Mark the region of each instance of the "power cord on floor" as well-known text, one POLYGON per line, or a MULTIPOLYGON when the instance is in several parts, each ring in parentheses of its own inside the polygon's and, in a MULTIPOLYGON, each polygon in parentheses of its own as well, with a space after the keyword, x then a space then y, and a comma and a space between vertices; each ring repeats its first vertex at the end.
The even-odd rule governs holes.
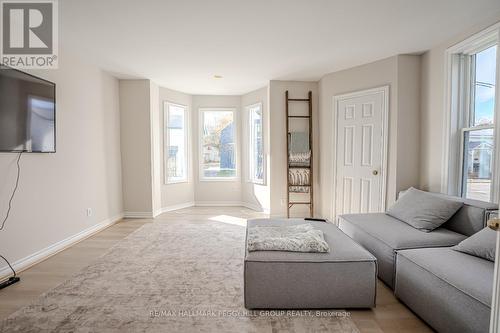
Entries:
POLYGON ((12 271, 13 273, 13 274, 14 279, 17 275, 16 272, 9 262, 4 256, 0 255, 0 256, 7 264, 12 271))
MULTIPOLYGON (((0 230, 1 232, 4 228, 9 217, 12 206, 12 202, 17 191, 19 184, 20 176, 21 172, 20 165, 20 160, 23 153, 24 152, 20 152, 18 156, 16 161, 17 171, 15 186, 13 190, 8 203, 8 207, 6 215, 2 222, 0 226, 0 230)), ((4 256, 0 255, 0 256, 7 264, 12 271, 14 275, 8 280, 12 279, 15 279, 17 276, 16 272, 10 263, 4 256)))

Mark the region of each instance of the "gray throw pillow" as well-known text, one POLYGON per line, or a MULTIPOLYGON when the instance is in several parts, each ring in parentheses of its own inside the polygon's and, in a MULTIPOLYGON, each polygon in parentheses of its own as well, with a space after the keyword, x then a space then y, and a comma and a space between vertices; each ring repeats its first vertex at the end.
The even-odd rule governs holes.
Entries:
POLYGON ((491 261, 495 261, 496 237, 496 232, 488 227, 487 227, 464 240, 452 248, 454 250, 472 255, 478 257, 491 261))
POLYGON ((396 218, 404 222, 417 229, 425 232, 429 232, 437 228, 446 222, 463 206, 463 202, 450 200, 437 196, 427 192, 418 190, 414 188, 410 188, 400 197, 396 203, 387 210, 386 214, 396 218))

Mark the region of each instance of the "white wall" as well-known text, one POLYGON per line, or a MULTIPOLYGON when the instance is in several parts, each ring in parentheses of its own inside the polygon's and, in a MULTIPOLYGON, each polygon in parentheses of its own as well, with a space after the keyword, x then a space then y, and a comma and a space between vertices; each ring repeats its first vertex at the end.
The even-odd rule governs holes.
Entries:
POLYGON ((151 84, 149 80, 120 80, 120 110, 121 132, 122 168, 123 172, 123 193, 124 209, 127 216, 144 216, 153 215, 153 207, 152 158, 153 152, 151 142, 152 137, 150 112, 151 98, 150 94, 151 90, 151 84))
POLYGON ((401 55, 397 57, 397 80, 398 84, 397 91, 397 117, 398 121, 397 130, 397 160, 396 191, 419 185, 420 167, 420 106, 421 56, 401 55))
POLYGON ((268 86, 263 88, 253 91, 241 96, 242 124, 242 159, 242 200, 244 204, 256 210, 270 212, 270 158, 269 152, 270 138, 270 123, 268 103, 268 86), (266 167, 265 184, 255 184, 249 181, 249 143, 247 138, 249 137, 248 115, 245 108, 256 103, 262 103, 263 121, 264 152, 266 167))
MULTIPOLYGON (((285 93, 288 89, 291 98, 307 98, 308 91, 312 91, 313 101, 313 133, 314 179, 315 197, 314 202, 317 203, 319 194, 318 179, 317 175, 319 170, 318 157, 319 150, 318 115, 318 82, 282 81, 270 81, 269 92, 270 136, 270 176, 271 196, 270 200, 271 210, 271 215, 276 216, 286 216, 286 187, 287 182, 286 165, 287 161, 286 140, 287 140, 286 129, 285 93)), ((300 102, 291 104, 290 113, 296 112, 296 114, 307 114, 308 110, 308 104, 300 102)), ((308 206, 295 206, 291 212, 291 216, 308 216, 308 206)))
POLYGON ((332 158, 334 151, 332 145, 334 132, 333 125, 333 96, 345 93, 387 85, 390 87, 389 116, 388 170, 387 191, 387 206, 395 201, 397 192, 405 187, 418 185, 418 167, 410 167, 405 171, 407 165, 418 164, 419 139, 418 120, 419 79, 419 56, 395 56, 386 59, 338 72, 327 74, 319 81, 320 108, 319 117, 320 147, 321 153, 319 157, 320 169, 319 180, 321 184, 320 205, 320 215, 331 218, 332 196, 331 190, 333 165, 332 158), (398 77, 403 83, 398 85, 398 77))
POLYGON ((187 204, 192 204, 194 200, 193 155, 193 149, 196 143, 192 138, 193 130, 192 123, 193 117, 196 113, 192 106, 192 96, 166 88, 160 87, 159 96, 159 104, 160 112, 159 121, 161 140, 161 185, 162 209, 167 210, 187 204), (188 117, 187 121, 188 127, 188 181, 184 183, 170 184, 165 184, 164 151, 165 153, 164 125, 164 102, 169 102, 187 106, 188 112, 188 117))
MULTIPOLYGON (((32 73, 57 84, 57 115, 57 152, 53 154, 23 154, 21 161, 21 176, 18 191, 14 200, 10 217, 4 230, 0 232, 0 253, 5 256, 13 263, 22 264, 21 260, 83 231, 96 226, 105 220, 119 218, 123 211, 122 196, 120 144, 119 97, 118 81, 110 75, 93 66, 89 65, 74 55, 67 53, 63 47, 59 59, 59 69, 33 71, 32 73), (90 217, 86 217, 86 208, 92 208, 94 214, 90 217)), ((7 206, 8 200, 14 185, 16 171, 15 164, 16 154, 1 153, 0 158, 0 215, 3 219, 7 206)), ((4 262, 0 262, 0 267, 5 268, 4 262)))
POLYGON ((193 132, 192 136, 194 143, 193 151, 194 175, 195 187, 194 192, 196 204, 233 204, 237 205, 241 204, 242 199, 241 186, 242 188, 241 179, 231 181, 200 181, 199 172, 199 113, 199 108, 210 108, 215 107, 236 108, 236 117, 235 121, 237 125, 237 169, 241 178, 241 96, 206 96, 194 95, 192 99, 193 116, 191 121, 193 132))
POLYGON ((487 21, 473 29, 462 33, 456 37, 441 44, 431 49, 422 56, 422 78, 421 89, 422 93, 421 104, 421 145, 420 184, 421 188, 436 192, 441 192, 441 180, 443 145, 443 132, 445 128, 444 120, 445 76, 445 66, 444 62, 446 49, 455 44, 493 24, 500 21, 500 14, 494 18, 487 21))
POLYGON ((122 164, 123 174, 123 190, 125 217, 138 218, 156 217, 162 210, 162 171, 163 167, 162 158, 162 130, 160 126, 160 86, 149 80, 120 80, 120 107, 122 164))
POLYGON ((153 216, 161 215, 162 209, 162 168, 163 170, 162 155, 161 133, 160 122, 160 108, 158 101, 160 97, 159 92, 159 86, 150 80, 149 85, 150 94, 149 95, 150 99, 149 103, 150 107, 150 118, 151 140, 151 156, 152 168, 151 172, 152 178, 152 206, 153 216))

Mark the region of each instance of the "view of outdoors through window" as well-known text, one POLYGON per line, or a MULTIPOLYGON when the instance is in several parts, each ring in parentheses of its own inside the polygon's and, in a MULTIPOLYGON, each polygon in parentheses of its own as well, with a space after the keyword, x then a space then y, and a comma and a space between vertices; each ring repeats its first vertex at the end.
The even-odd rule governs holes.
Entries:
POLYGON ((482 130, 465 131, 464 136, 464 154, 466 169, 464 173, 466 178, 464 182, 466 197, 469 198, 484 201, 490 201, 491 188, 493 153, 493 129, 484 129, 482 130))
POLYGON ((167 131, 168 135, 167 138, 168 142, 167 161, 167 182, 177 182, 186 180, 187 176, 186 168, 187 164, 186 142, 185 121, 185 107, 169 104, 168 105, 168 110, 167 114, 168 120, 167 131))
POLYGON ((202 111, 202 139, 202 173, 204 178, 229 178, 236 177, 236 163, 235 140, 235 132, 234 113, 231 111, 202 111))
POLYGON ((464 178, 462 184, 463 192, 467 198, 475 199, 485 201, 491 201, 492 164, 494 159, 494 132, 493 128, 494 122, 495 88, 496 64, 496 58, 497 46, 495 45, 480 52, 474 55, 474 65, 472 75, 473 81, 473 86, 471 94, 471 103, 470 124, 471 128, 464 130, 464 151, 463 155, 464 159, 464 168, 463 172, 464 178))
POLYGON ((249 114, 250 144, 250 180, 254 182, 261 183, 264 181, 264 164, 262 123, 262 109, 260 103, 259 105, 253 106, 249 108, 249 114))

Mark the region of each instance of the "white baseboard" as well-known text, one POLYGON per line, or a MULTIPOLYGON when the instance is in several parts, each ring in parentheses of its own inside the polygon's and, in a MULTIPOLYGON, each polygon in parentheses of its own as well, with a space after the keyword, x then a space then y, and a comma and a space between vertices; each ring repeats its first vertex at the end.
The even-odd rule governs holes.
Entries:
POLYGON ((260 212, 269 213, 269 210, 263 208, 258 205, 253 204, 239 201, 193 201, 189 202, 167 206, 157 210, 153 215, 151 212, 125 212, 123 217, 130 219, 151 219, 163 213, 178 210, 195 206, 202 207, 244 207, 260 212))
POLYGON ((195 201, 167 206, 162 208, 155 211, 154 215, 149 212, 125 212, 124 215, 125 218, 135 219, 144 218, 153 218, 163 213, 178 210, 195 206, 202 207, 244 207, 260 212, 267 212, 263 208, 257 205, 238 201, 195 201))
POLYGON ((125 212, 123 217, 133 219, 147 218, 151 219, 163 213, 196 206, 201 207, 245 207, 256 211, 263 212, 263 208, 262 208, 257 205, 246 203, 239 201, 193 201, 189 202, 167 206, 157 210, 153 215, 151 212, 125 212))
MULTIPOLYGON (((109 218, 99 223, 76 234, 51 245, 28 256, 11 263, 16 272, 22 271, 38 263, 75 244, 108 227, 121 220, 124 216, 124 214, 119 214, 119 215, 109 218)), ((7 266, 0 269, 0 280, 12 274, 11 269, 7 266)))
POLYGON ((149 219, 154 218, 153 213, 151 212, 130 212, 126 211, 125 213, 124 211, 124 218, 135 219, 149 219))
POLYGON ((242 202, 242 206, 253 210, 258 212, 262 212, 268 214, 269 214, 270 210, 261 206, 254 204, 246 202, 242 202))
POLYGON ((173 205, 167 206, 162 208, 160 214, 172 211, 178 210, 195 206, 195 202, 186 202, 188 203, 184 203, 173 205))
POLYGON ((196 201, 194 206, 201 207, 236 207, 240 206, 243 207, 243 206, 242 202, 238 201, 196 201))
POLYGON ((258 205, 253 204, 245 202, 237 201, 196 201, 194 206, 203 207, 243 207, 251 209, 260 212, 268 213, 269 211, 258 205))

